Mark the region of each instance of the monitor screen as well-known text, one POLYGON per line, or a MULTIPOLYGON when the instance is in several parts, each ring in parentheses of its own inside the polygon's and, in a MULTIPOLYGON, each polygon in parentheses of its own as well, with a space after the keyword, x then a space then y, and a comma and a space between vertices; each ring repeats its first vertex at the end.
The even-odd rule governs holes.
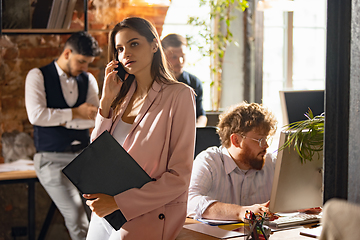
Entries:
MULTIPOLYGON (((314 156, 312 161, 307 161, 301 164, 301 160, 295 149, 291 146, 290 148, 286 148, 278 152, 276 163, 269 208, 270 212, 289 212, 304 209, 323 206, 323 193, 322 189, 323 175, 323 156, 321 151, 320 156, 316 153, 314 156)), ((285 143, 285 140, 289 133, 288 131, 282 131, 280 135, 279 147, 285 143)))
POLYGON ((289 91, 280 91, 280 98, 283 116, 283 124, 286 125, 290 123, 297 122, 297 121, 306 120, 306 116, 303 114, 307 113, 309 108, 310 108, 314 115, 315 116, 322 114, 324 111, 324 90, 303 90, 299 91, 295 90, 289 91))

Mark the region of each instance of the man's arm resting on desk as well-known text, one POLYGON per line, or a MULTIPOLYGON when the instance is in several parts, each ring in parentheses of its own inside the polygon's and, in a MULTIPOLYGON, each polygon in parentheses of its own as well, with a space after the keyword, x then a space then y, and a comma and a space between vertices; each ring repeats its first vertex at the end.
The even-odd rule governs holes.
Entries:
POLYGON ((249 206, 242 206, 234 204, 231 204, 219 202, 214 202, 206 209, 202 215, 203 218, 211 219, 226 220, 239 220, 243 221, 245 216, 246 210, 256 213, 260 213, 263 214, 263 213, 268 211, 268 208, 269 202, 268 202, 261 204, 256 204, 249 206))

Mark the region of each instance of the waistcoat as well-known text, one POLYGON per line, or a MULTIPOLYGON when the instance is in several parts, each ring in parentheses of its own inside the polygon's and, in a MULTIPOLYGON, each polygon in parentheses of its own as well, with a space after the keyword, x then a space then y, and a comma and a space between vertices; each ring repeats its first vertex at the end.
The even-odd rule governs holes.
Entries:
MULTIPOLYGON (((86 147, 89 143, 89 130, 87 129, 82 130, 70 129, 60 126, 45 127, 34 125, 34 139, 36 150, 39 152, 77 152, 86 147), (80 142, 79 144, 71 144, 75 141, 80 142)), ((78 98, 76 104, 72 107, 68 106, 63 95, 59 76, 54 62, 50 63, 50 64, 40 68, 44 78, 44 82, 46 97, 47 107, 50 108, 64 109, 69 108, 74 108, 79 106, 86 101, 86 98, 88 90, 88 75, 84 72, 77 76, 76 79, 78 86, 78 98)))

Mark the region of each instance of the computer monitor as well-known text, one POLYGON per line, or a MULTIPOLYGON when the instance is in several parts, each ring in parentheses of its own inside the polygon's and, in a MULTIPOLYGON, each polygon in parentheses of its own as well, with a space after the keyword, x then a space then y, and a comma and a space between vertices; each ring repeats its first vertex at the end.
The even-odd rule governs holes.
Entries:
POLYGON ((297 122, 297 121, 306 120, 305 113, 307 114, 309 107, 315 116, 322 114, 324 111, 324 90, 284 90, 279 92, 280 96, 281 105, 283 116, 283 124, 286 125, 290 123, 297 122))
MULTIPOLYGON (((301 159, 292 145, 290 148, 286 148, 278 152, 276 163, 269 208, 270 212, 290 212, 310 208, 319 207, 323 205, 323 155, 320 151, 320 156, 316 153, 311 161, 307 161, 301 164, 301 159)), ((280 136, 279 147, 284 144, 289 133, 289 131, 281 131, 280 136)))

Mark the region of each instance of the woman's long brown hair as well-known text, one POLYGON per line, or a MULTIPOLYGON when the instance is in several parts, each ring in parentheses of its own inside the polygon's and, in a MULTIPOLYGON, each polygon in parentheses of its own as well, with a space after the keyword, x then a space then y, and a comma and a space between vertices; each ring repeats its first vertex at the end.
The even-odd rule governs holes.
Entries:
MULTIPOLYGON (((161 83, 167 84, 171 84, 177 82, 177 81, 171 73, 168 66, 164 53, 162 48, 160 39, 154 26, 148 21, 142 18, 135 17, 131 17, 125 19, 119 23, 115 25, 109 34, 108 57, 109 62, 113 60, 118 60, 116 48, 115 43, 115 37, 118 32, 124 28, 128 28, 133 30, 137 32, 141 35, 145 37, 149 43, 152 43, 155 38, 158 45, 158 50, 154 53, 153 60, 151 66, 151 76, 153 81, 157 81, 161 83)), ((129 81, 125 81, 120 90, 117 96, 113 101, 110 108, 114 109, 115 115, 119 110, 121 104, 129 90, 131 85, 134 80, 129 81)))

